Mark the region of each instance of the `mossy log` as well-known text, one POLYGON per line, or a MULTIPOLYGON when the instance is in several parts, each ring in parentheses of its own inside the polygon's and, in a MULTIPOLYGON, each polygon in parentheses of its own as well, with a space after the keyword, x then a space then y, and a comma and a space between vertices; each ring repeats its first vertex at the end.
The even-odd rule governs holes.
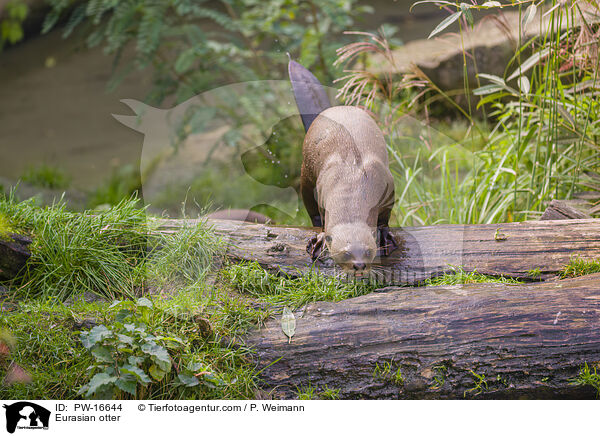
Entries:
POLYGON ((597 393, 594 388, 573 383, 583 365, 600 363, 600 274, 543 283, 510 285, 490 283, 420 288, 385 288, 375 293, 335 303, 323 302, 311 304, 296 314, 296 328, 290 344, 282 331, 280 317, 268 321, 265 326, 249 336, 246 343, 255 349, 264 390, 276 398, 296 398, 299 389, 311 386, 317 393, 326 388, 339 390, 339 398, 414 398, 594 398, 597 393))
POLYGON ((30 256, 29 246, 32 241, 27 237, 16 234, 9 234, 4 236, 0 235, 0 280, 9 280, 15 277, 24 267, 30 256))
MULTIPOLYGON (((600 219, 580 219, 574 220, 540 221, 482 225, 448 225, 396 228, 391 230, 401 245, 390 257, 380 259, 379 263, 373 267, 373 273, 380 283, 399 285, 412 285, 431 277, 451 271, 451 266, 461 267, 465 270, 506 277, 527 278, 536 270, 535 278, 551 278, 568 264, 572 256, 578 256, 582 259, 592 259, 600 257, 600 219)), ((329 258, 312 263, 305 249, 308 241, 319 229, 268 225, 248 224, 232 221, 208 220, 215 232, 225 239, 228 257, 237 260, 256 261, 268 270, 281 271, 293 275, 303 275, 315 270, 326 274, 336 274, 340 272, 329 258)), ((178 220, 161 220, 163 232, 179 228, 183 223, 178 220)))

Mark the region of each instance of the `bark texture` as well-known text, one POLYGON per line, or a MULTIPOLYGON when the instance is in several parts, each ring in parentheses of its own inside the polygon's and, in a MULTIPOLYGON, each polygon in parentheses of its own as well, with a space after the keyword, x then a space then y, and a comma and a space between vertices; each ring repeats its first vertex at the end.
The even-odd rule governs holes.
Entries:
POLYGON ((584 363, 592 364, 600 362, 600 273, 579 278, 543 283, 511 285, 490 283, 420 288, 385 288, 376 293, 336 303, 321 302, 308 305, 304 310, 296 313, 296 331, 290 344, 282 331, 279 317, 269 320, 265 326, 248 337, 246 342, 255 349, 265 390, 273 390, 273 397, 294 398, 299 387, 338 389, 341 398, 595 398, 596 390, 572 384, 584 363))

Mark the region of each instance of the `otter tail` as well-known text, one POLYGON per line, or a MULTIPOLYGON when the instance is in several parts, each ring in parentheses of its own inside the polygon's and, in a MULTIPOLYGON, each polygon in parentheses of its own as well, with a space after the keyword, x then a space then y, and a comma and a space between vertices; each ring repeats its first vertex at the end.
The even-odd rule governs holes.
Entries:
POLYGON ((296 103, 306 132, 314 120, 321 112, 331 106, 329 99, 323 87, 316 77, 308 70, 301 65, 290 58, 288 69, 290 79, 296 103))

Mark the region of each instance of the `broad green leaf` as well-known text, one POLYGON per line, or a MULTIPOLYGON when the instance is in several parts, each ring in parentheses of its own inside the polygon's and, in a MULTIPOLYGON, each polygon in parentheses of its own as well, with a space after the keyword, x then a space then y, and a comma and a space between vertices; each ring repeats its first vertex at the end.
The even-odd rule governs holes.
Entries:
POLYGON ((153 304, 152 303, 148 298, 142 297, 137 300, 136 305, 138 306, 152 308, 153 304))
POLYGON ((144 357, 136 356, 129 356, 127 360, 128 361, 130 365, 136 366, 140 366, 144 361, 145 359, 144 357))
POLYGON ((186 386, 191 387, 198 385, 200 383, 197 377, 193 376, 194 375, 179 374, 178 377, 181 382, 186 386))
POLYGON ((115 381, 115 385, 118 387, 122 390, 134 396, 136 395, 136 390, 137 384, 135 380, 135 378, 121 376, 115 381))
POLYGON ((117 334, 119 341, 130 345, 133 344, 134 340, 132 337, 125 335, 121 334, 117 334))
POLYGON ((186 366, 186 367, 189 371, 196 372, 197 372, 204 369, 205 367, 205 365, 203 363, 199 362, 189 362, 186 366))
POLYGON ((428 38, 430 38, 435 35, 439 33, 445 29, 457 20, 459 19, 462 14, 462 10, 461 10, 454 13, 442 21, 431 33, 428 38))
POLYGON ((136 377, 136 379, 144 385, 146 385, 152 381, 145 372, 141 369, 137 367, 130 365, 126 364, 119 368, 121 373, 130 374, 136 377))
POLYGON ((541 60, 547 57, 550 52, 550 48, 546 48, 535 53, 529 58, 521 64, 521 66, 508 77, 507 82, 519 76, 537 64, 541 60))
POLYGON ((288 342, 291 342, 291 338, 294 336, 295 332, 296 322, 295 317, 287 305, 283 310, 281 321, 282 330, 289 339, 288 342))
POLYGON ((143 352, 152 356, 152 360, 163 370, 168 372, 171 368, 171 364, 169 354, 165 348, 156 344, 148 343, 141 346, 143 352))
POLYGON ((150 376, 154 379, 158 381, 162 380, 167 372, 162 370, 156 365, 151 365, 149 369, 150 376))
POLYGON ((97 390, 107 385, 113 384, 117 379, 117 377, 111 376, 103 372, 94 375, 88 384, 88 388, 86 396, 91 396, 95 394, 97 390))
POLYGON ((114 362, 114 359, 110 350, 106 347, 95 345, 91 350, 92 355, 95 357, 97 361, 101 362, 110 363, 114 362))
POLYGON ((84 346, 89 349, 90 348, 97 343, 111 336, 113 331, 108 330, 104 325, 96 326, 86 333, 82 333, 81 338, 84 346))

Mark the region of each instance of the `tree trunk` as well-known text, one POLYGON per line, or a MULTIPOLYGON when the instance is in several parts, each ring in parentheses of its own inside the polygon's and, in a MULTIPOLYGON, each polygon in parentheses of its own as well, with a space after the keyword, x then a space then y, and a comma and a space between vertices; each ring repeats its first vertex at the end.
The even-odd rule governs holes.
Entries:
POLYGON ((256 350, 261 379, 274 397, 295 398, 299 388, 338 389, 340 398, 592 398, 597 394, 593 388, 572 384, 584 364, 597 364, 600 360, 600 273, 579 278, 545 283, 511 285, 490 283, 420 288, 385 288, 376 293, 336 303, 321 302, 308 305, 303 311, 296 312, 296 330, 290 344, 282 331, 280 317, 268 321, 265 326, 248 337, 246 342, 256 350))

